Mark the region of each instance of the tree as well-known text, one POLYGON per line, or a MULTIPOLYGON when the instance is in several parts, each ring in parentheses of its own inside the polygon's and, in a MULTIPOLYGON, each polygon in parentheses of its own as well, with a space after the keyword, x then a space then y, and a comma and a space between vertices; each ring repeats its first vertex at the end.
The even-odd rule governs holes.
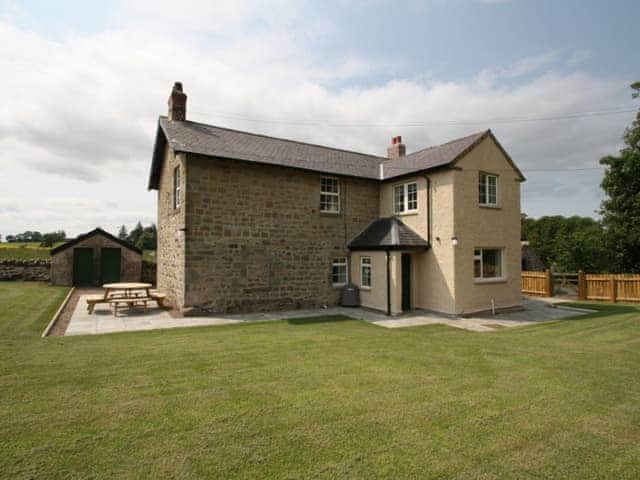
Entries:
POLYGON ((128 236, 128 232, 126 227, 123 223, 119 229, 118 238, 122 240, 127 240, 128 236))
POLYGON ((130 231, 128 236, 127 239, 131 244, 136 245, 137 245, 139 239, 143 232, 143 227, 141 221, 138 221, 138 222, 134 228, 130 231))
MULTIPOLYGON (((603 217, 603 223, 607 230, 607 241, 612 254, 612 267, 615 271, 633 273, 640 273, 640 109, 634 121, 625 131, 623 138, 625 146, 620 152, 618 156, 608 156, 601 159, 600 163, 606 167, 604 178, 601 184, 606 196, 601 206, 601 213, 603 217)), ((635 99, 640 98, 640 82, 634 82, 631 87, 634 91, 631 96, 635 99)))
POLYGON ((137 241, 135 245, 139 248, 143 250, 155 250, 157 247, 157 233, 155 223, 150 226, 144 228, 137 241))
POLYGON ((42 236, 41 246, 46 247, 52 247, 55 243, 64 241, 66 238, 66 233, 62 230, 46 233, 42 236))

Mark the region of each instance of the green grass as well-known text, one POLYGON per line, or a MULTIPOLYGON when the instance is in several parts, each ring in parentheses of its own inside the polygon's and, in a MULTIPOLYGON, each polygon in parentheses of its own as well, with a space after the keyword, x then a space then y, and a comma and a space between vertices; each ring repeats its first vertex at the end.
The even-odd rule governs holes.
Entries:
POLYGON ((35 242, 17 242, 13 243, 0 243, 0 260, 23 260, 46 259, 50 259, 50 247, 41 247, 39 243, 35 242))
POLYGON ((290 321, 81 337, 37 338, 65 291, 36 285, 5 283, 0 286, 0 471, 7 478, 272 478, 639 478, 640 470, 640 312, 633 307, 597 305, 598 313, 578 319, 477 334, 440 325, 391 330, 352 320, 325 317, 324 321, 290 321))

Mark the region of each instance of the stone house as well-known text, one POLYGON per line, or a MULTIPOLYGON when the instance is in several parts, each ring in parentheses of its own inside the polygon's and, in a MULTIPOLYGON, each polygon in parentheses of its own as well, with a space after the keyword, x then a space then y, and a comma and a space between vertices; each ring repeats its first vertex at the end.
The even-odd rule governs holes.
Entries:
POLYGON ((53 285, 99 286, 106 283, 119 282, 137 282, 141 281, 142 257, 142 251, 129 243, 114 236, 100 228, 96 228, 69 241, 51 250, 51 263, 50 278, 53 285))
POLYGON ((525 178, 489 129, 440 145, 408 153, 400 137, 394 137, 386 156, 377 156, 228 129, 186 120, 186 97, 179 82, 175 84, 169 98, 169 114, 159 118, 148 187, 158 191, 158 288, 167 293, 178 309, 201 308, 217 312, 257 311, 336 305, 341 287, 349 281, 359 286, 362 306, 394 314, 418 307, 454 315, 520 306, 520 184, 525 178))

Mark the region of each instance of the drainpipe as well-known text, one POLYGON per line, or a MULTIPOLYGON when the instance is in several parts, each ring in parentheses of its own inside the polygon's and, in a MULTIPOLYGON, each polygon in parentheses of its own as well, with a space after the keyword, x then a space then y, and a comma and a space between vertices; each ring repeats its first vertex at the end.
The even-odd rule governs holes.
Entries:
POLYGON ((431 186, 431 182, 429 177, 425 175, 424 177, 426 181, 427 199, 427 206, 426 204, 428 218, 427 221, 427 240, 429 245, 431 246, 432 234, 432 213, 431 186))
POLYGON ((390 272, 390 254, 389 249, 386 249, 386 275, 387 297, 387 315, 391 317, 391 303, 390 272))

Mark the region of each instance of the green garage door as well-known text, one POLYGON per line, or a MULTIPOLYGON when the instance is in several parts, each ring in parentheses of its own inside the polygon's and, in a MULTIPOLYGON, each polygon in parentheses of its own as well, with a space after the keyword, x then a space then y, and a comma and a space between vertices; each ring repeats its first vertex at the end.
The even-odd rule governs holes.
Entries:
POLYGON ((93 285, 93 249, 89 248, 74 248, 73 275, 73 285, 93 285))
POLYGON ((101 248, 101 284, 119 282, 120 280, 121 256, 121 252, 120 248, 101 248))

